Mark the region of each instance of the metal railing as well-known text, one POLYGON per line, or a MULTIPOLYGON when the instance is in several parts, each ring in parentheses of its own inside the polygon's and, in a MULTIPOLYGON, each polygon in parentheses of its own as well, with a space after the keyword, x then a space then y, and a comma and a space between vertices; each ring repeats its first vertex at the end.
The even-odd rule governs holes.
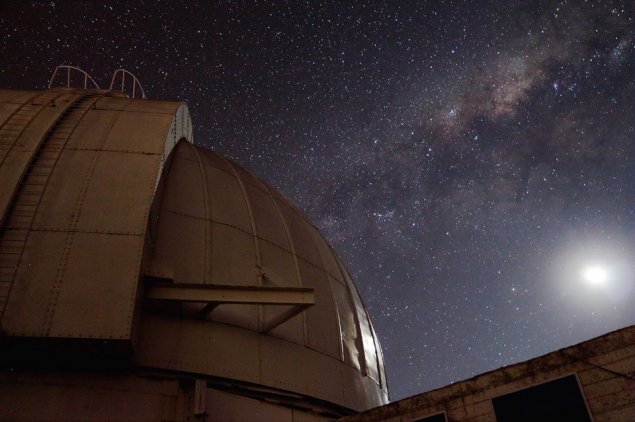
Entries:
MULTIPOLYGON (((139 90, 142 100, 147 98, 140 82, 137 77, 126 69, 121 68, 116 70, 113 74, 109 88, 109 91, 117 90, 125 94, 126 92, 126 79, 132 79, 132 90, 130 97, 135 98, 139 90), (119 79, 120 81, 120 86, 116 86, 119 79), (120 78, 117 77, 121 74, 120 78)), ((56 78, 63 77, 65 76, 65 88, 71 88, 71 83, 73 79, 71 76, 72 73, 78 73, 83 75, 83 89, 88 89, 89 85, 89 80, 96 89, 101 89, 95 81, 88 73, 78 67, 67 65, 58 65, 55 69, 49 81, 48 86, 49 90, 51 88, 56 78)))
POLYGON ((121 73, 121 86, 120 91, 125 93, 125 83, 126 75, 129 75, 132 79, 132 98, 135 98, 136 94, 136 87, 138 86, 141 93, 141 98, 146 100, 146 96, 141 84, 134 74, 125 69, 117 69, 113 74, 110 85, 109 90, 112 91, 118 74, 121 73))
POLYGON ((59 72, 61 74, 60 70, 66 69, 66 87, 69 88, 71 87, 71 71, 76 71, 84 75, 84 89, 88 89, 88 81, 92 82, 96 89, 100 89, 98 85, 89 74, 80 68, 68 65, 60 65, 56 67, 50 80, 49 79, 48 88, 50 89, 55 78, 59 72))

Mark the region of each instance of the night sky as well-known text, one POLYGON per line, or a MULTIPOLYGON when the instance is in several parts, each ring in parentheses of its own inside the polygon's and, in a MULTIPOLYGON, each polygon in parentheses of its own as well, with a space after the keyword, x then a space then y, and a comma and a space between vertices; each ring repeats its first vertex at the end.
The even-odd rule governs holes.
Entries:
POLYGON ((347 264, 365 300, 383 346, 392 399, 402 398, 538 355, 635 323, 635 1, 448 1, 316 2, 209 3, 132 1, 120 3, 3 1, 0 5, 0 88, 43 89, 57 64, 79 65, 107 88, 112 71, 123 66, 138 76, 149 98, 185 100, 191 108, 196 142, 231 157, 274 185, 308 214, 347 264))

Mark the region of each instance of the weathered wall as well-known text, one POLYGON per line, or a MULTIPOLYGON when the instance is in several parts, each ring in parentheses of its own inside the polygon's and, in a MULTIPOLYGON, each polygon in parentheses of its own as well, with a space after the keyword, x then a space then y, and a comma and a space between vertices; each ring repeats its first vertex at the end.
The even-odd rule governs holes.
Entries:
POLYGON ((340 419, 347 422, 362 421, 411 421, 445 412, 448 421, 484 422, 496 420, 492 403, 493 398, 520 390, 572 374, 576 374, 593 421, 635 421, 635 326, 631 326, 579 344, 531 360, 492 371, 458 383, 409 398, 353 416, 340 419))

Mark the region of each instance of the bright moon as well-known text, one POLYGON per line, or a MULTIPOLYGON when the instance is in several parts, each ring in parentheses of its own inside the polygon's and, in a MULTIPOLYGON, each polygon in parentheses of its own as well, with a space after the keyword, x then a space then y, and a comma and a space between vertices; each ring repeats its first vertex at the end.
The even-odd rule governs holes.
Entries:
POLYGON ((606 269, 600 266, 589 266, 582 271, 582 276, 588 284, 598 286, 603 285, 607 282, 608 278, 608 273, 606 269))

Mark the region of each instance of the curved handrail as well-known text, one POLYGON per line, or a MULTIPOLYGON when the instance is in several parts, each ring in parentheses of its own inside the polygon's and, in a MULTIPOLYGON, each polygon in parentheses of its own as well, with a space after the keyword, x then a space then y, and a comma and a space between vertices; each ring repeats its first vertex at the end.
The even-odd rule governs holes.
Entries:
POLYGON ((98 85, 88 73, 81 69, 77 67, 68 65, 58 65, 55 69, 51 78, 49 81, 48 88, 50 89, 55 77, 60 69, 67 69, 67 74, 66 87, 70 89, 71 69, 77 71, 84 75, 84 89, 88 89, 88 80, 90 80, 94 86, 98 89, 100 89, 98 85))
POLYGON ((117 74, 121 72, 122 76, 121 77, 121 87, 120 91, 124 93, 125 85, 125 78, 126 74, 131 76, 133 78, 132 93, 132 98, 135 98, 136 91, 137 84, 141 92, 141 98, 146 100, 146 96, 141 84, 134 74, 125 69, 121 68, 116 70, 113 74, 110 85, 109 90, 113 91, 113 88, 117 74))

